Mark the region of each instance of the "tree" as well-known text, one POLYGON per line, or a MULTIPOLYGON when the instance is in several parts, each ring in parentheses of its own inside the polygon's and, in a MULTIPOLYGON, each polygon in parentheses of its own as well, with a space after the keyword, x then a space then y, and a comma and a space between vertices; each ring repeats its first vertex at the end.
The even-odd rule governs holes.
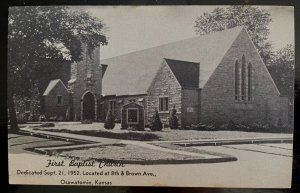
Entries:
POLYGON ((151 120, 150 121, 150 129, 153 131, 158 131, 162 130, 162 125, 159 114, 157 110, 155 110, 155 112, 151 120))
POLYGON ((111 111, 112 110, 109 110, 106 117, 104 125, 104 128, 109 129, 113 129, 115 126, 115 118, 111 111))
POLYGON ((97 46, 107 44, 107 40, 104 34, 106 28, 102 21, 95 17, 90 16, 87 12, 81 11, 72 11, 69 7, 57 6, 29 6, 25 7, 10 7, 8 19, 8 105, 11 127, 12 131, 17 132, 18 128, 17 123, 13 97, 16 96, 26 97, 31 95, 30 91, 35 82, 39 88, 42 81, 46 77, 45 75, 55 72, 64 61, 79 61, 81 58, 81 43, 87 44, 90 52, 97 46))
POLYGON ((176 115, 176 111, 175 106, 173 106, 173 110, 172 108, 170 115, 171 114, 170 118, 169 119, 169 125, 171 129, 178 129, 178 119, 176 115))
POLYGON ((208 34, 212 32, 221 31, 225 29, 229 29, 238 26, 244 26, 265 63, 267 65, 269 64, 272 53, 272 49, 271 44, 267 41, 269 33, 269 29, 268 26, 271 21, 270 15, 266 9, 260 8, 254 6, 242 5, 237 5, 233 6, 229 6, 227 9, 222 8, 218 8, 214 9, 211 13, 205 13, 201 16, 197 17, 195 24, 195 32, 201 35, 208 34))
POLYGON ((293 101, 294 97, 294 89, 295 57, 295 53, 293 44, 289 44, 283 48, 276 51, 272 59, 271 65, 268 66, 268 69, 276 85, 280 92, 281 96, 285 96, 288 97, 291 102, 293 101))

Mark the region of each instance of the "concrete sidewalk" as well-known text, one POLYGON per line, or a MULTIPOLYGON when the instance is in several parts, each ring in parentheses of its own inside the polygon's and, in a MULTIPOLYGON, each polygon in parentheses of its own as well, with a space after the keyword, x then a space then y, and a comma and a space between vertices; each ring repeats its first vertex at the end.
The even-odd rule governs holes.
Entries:
POLYGON ((26 128, 21 128, 21 131, 35 135, 45 136, 48 138, 56 138, 65 140, 70 141, 75 141, 80 142, 85 144, 67 145, 69 146, 50 147, 36 148, 35 150, 42 153, 49 154, 58 153, 62 156, 65 156, 59 152, 71 150, 84 148, 88 148, 113 145, 121 144, 138 146, 143 148, 150 149, 162 152, 179 154, 184 155, 191 156, 191 159, 185 160, 176 160, 176 159, 167 161, 165 160, 157 160, 154 162, 149 162, 146 160, 143 162, 132 162, 132 160, 124 160, 128 163, 139 164, 169 164, 172 162, 173 164, 196 163, 212 163, 232 161, 236 161, 238 159, 232 155, 222 154, 215 154, 211 152, 196 152, 186 151, 183 149, 173 149, 165 147, 161 147, 156 144, 169 143, 174 145, 185 146, 208 146, 227 145, 242 144, 265 143, 273 143, 292 142, 294 138, 285 136, 279 137, 272 137, 242 138, 220 139, 211 139, 189 140, 165 141, 144 141, 128 140, 114 139, 101 137, 89 136, 77 134, 58 132, 47 131, 39 130, 35 130, 29 127, 24 127, 26 128))
POLYGON ((247 138, 243 138, 211 139, 207 139, 187 140, 165 141, 149 141, 145 142, 143 141, 127 140, 107 138, 101 137, 97 137, 70 133, 56 132, 38 130, 34 130, 29 127, 24 127, 26 128, 21 128, 22 131, 27 132, 33 134, 37 134, 49 137, 54 137, 63 139, 67 139, 84 142, 89 143, 100 143, 107 144, 120 143, 121 140, 124 143, 133 143, 137 144, 142 143, 146 144, 167 143, 172 143, 176 145, 187 146, 210 146, 208 145, 214 146, 218 145, 241 144, 265 143, 276 142, 274 143, 292 142, 294 137, 265 137, 247 138))
POLYGON ((73 140, 76 141, 90 143, 94 143, 111 144, 116 143, 120 141, 119 139, 114 139, 98 137, 89 136, 76 134, 59 132, 55 132, 38 130, 34 130, 29 127, 24 127, 26 128, 21 128, 20 130, 27 133, 39 135, 46 136, 47 138, 52 137, 63 139, 73 140))
MULTIPOLYGON (((31 134, 37 135, 41 135, 50 138, 50 137, 70 140, 84 142, 89 144, 83 144, 63 146, 53 147, 49 147, 35 148, 35 151, 42 153, 49 154, 53 154, 68 150, 87 148, 102 146, 121 144, 133 145, 148 149, 150 149, 162 152, 179 154, 184 155, 191 156, 190 160, 171 160, 171 162, 175 164, 175 163, 179 164, 184 163, 211 163, 231 161, 236 161, 236 157, 229 155, 224 155, 220 156, 207 153, 198 153, 180 150, 176 150, 158 146, 151 144, 147 142, 130 140, 121 140, 104 138, 67 133, 46 131, 34 130, 29 127, 20 129, 24 132, 27 132, 31 134), (197 157, 196 159, 192 157, 197 157)), ((141 164, 169 164, 170 160, 165 162, 167 160, 157 160, 154 162, 148 162, 147 160, 140 162, 133 162, 129 160, 125 160, 127 164, 128 163, 141 164)))
POLYGON ((258 137, 254 138, 239 138, 219 139, 211 139, 191 140, 187 140, 167 141, 162 141, 148 142, 153 144, 166 143, 171 143, 175 145, 186 146, 208 146, 227 145, 247 144, 266 143, 292 143, 293 141, 293 137, 258 137))

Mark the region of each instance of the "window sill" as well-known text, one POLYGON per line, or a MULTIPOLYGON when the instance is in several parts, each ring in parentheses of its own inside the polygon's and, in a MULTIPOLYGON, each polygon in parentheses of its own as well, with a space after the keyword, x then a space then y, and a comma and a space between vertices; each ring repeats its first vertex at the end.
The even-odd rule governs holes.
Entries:
POLYGON ((140 123, 136 122, 127 122, 128 125, 138 125, 140 123))
POLYGON ((158 113, 164 114, 169 113, 169 111, 159 111, 158 113))
POLYGON ((240 105, 252 105, 253 103, 253 101, 235 101, 235 104, 240 105))

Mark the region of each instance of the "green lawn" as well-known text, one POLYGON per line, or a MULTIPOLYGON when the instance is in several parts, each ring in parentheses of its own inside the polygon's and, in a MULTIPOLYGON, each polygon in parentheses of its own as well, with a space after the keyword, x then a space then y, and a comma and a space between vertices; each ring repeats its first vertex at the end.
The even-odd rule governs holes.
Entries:
POLYGON ((210 131, 184 130, 172 130, 169 128, 165 128, 161 131, 150 131, 147 127, 145 131, 134 131, 122 130, 117 126, 112 130, 108 130, 103 127, 103 123, 83 124, 69 124, 68 125, 58 124, 54 127, 49 127, 43 128, 37 127, 34 129, 43 130, 58 132, 62 132, 94 136, 109 138, 130 140, 149 141, 167 141, 186 140, 209 139, 213 139, 244 138, 269 137, 292 137, 292 134, 282 133, 251 132, 247 131, 237 131, 215 130, 210 131))
POLYGON ((165 152, 154 150, 133 145, 126 145, 120 144, 122 145, 105 146, 89 148, 66 151, 62 151, 61 154, 71 158, 79 158, 85 160, 121 160, 127 162, 139 162, 143 161, 148 162, 162 161, 183 160, 194 160, 204 158, 200 156, 193 156, 185 155, 174 153, 165 152))
POLYGON ((8 137, 8 152, 11 153, 35 153, 31 151, 34 149, 32 148, 39 147, 45 147, 56 146, 71 145, 74 143, 69 142, 51 139, 44 138, 26 135, 14 134, 9 134, 8 137))

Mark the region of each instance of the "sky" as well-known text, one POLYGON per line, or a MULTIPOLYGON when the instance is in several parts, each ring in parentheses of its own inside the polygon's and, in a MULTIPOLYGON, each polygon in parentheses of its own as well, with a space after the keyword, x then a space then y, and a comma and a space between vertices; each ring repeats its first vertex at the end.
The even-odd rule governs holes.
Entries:
MULTIPOLYGON (((74 9, 82 9, 87 10, 90 14, 103 20, 108 28, 105 34, 108 36, 108 45, 101 47, 101 59, 104 59, 143 49, 181 40, 197 36, 194 29, 195 22, 196 18, 205 12, 209 12, 218 6, 136 6, 88 6, 84 7, 77 7, 74 9)), ((270 30, 269 39, 275 49, 279 49, 290 43, 294 43, 294 12, 293 7, 271 6, 263 6, 263 8, 267 9, 271 15, 272 20, 273 20, 269 26, 270 30)))

